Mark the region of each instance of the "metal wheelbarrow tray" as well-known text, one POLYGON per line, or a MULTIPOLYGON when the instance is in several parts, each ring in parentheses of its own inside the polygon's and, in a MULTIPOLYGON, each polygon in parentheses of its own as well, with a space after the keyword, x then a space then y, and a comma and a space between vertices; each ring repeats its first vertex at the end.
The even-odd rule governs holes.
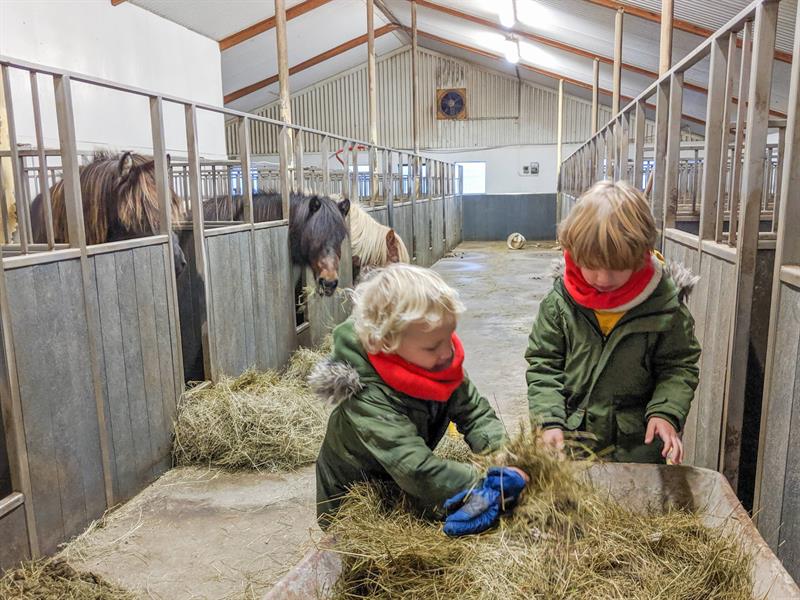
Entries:
MULTIPOLYGON (((774 600, 800 599, 800 589, 762 538, 726 480, 720 473, 706 469, 684 466, 648 465, 624 463, 593 464, 587 471, 587 476, 596 488, 608 491, 613 498, 622 505, 638 510, 680 507, 700 514, 705 524, 712 527, 721 527, 726 531, 739 535, 745 546, 753 555, 753 597, 759 599, 764 597, 774 600)), ((264 600, 278 600, 323 599, 328 597, 341 571, 340 557, 334 551, 324 549, 324 543, 322 548, 311 551, 267 593, 264 600)))

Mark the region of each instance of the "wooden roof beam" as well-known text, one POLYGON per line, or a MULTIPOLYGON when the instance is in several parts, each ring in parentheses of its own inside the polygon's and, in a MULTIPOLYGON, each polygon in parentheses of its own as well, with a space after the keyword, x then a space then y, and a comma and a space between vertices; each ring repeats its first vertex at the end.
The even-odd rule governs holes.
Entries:
POLYGON ((126 1, 127 0, 111 0, 111 2, 112 6, 116 6, 126 1))
MULTIPOLYGON (((616 11, 621 8, 628 14, 655 23, 660 23, 661 19, 660 13, 655 12, 617 0, 583 0, 589 3, 616 11)), ((712 36, 714 31, 705 27, 697 25, 681 19, 673 18, 673 28, 682 31, 705 38, 712 36)), ((775 50, 775 59, 783 62, 792 63, 792 57, 791 53, 775 50)))
MULTIPOLYGON (((289 75, 293 75, 319 64, 333 57, 364 44, 368 42, 368 35, 364 34, 328 50, 290 68, 289 75)), ((279 80, 277 74, 239 89, 224 96, 224 103, 226 104, 273 84, 279 80)), ((401 28, 394 24, 388 24, 375 30, 374 34, 376 39, 401 28)))
MULTIPOLYGON (((605 56, 540 35, 517 29, 506 29, 495 22, 426 0, 417 0, 417 5, 451 16, 503 33, 510 33, 519 37, 550 47, 592 60, 596 59, 605 64, 613 65, 614 61, 611 57, 605 56)), ((645 76, 656 80, 660 77, 657 72, 638 66, 623 62, 622 69, 627 71, 645 76)), ((684 82, 684 88, 704 94, 708 94, 708 88, 689 82, 684 82)), ((785 117, 785 113, 775 110, 770 111, 774 116, 785 117)), ((737 103, 738 99, 734 97, 732 102, 737 103)))
MULTIPOLYGON (((218 42, 220 50, 223 51, 250 39, 275 27, 275 16, 272 16, 237 32, 227 36, 218 42)), ((332 0, 307 0, 286 10, 286 20, 288 21, 307 13, 321 6, 330 2, 332 0)))
MULTIPOLYGON (((506 62, 504 57, 498 54, 454 41, 418 29, 418 35, 422 36, 440 43, 491 59, 506 62)), ((532 72, 557 80, 561 80, 574 86, 589 90, 593 89, 592 84, 551 71, 530 65, 520 61, 516 66, 525 70, 532 72)), ((705 125, 705 121, 696 117, 683 114, 682 118, 687 121, 702 125, 705 125)), ((613 96, 612 91, 604 88, 598 88, 599 93, 609 96, 613 96)), ((627 103, 631 102, 634 98, 622 95, 619 97, 627 103)), ((648 108, 655 110, 655 105, 649 104, 645 104, 648 108)))

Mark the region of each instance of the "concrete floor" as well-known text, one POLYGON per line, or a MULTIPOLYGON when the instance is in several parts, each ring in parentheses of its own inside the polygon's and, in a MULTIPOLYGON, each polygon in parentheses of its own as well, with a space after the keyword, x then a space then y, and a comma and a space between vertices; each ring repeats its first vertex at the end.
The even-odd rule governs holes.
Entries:
MULTIPOLYGON (((132 500, 108 515, 100 525, 91 529, 65 551, 74 567, 93 571, 138 593, 140 597, 170 600, 197 599, 258 598, 321 537, 314 518, 314 466, 292 474, 229 473, 197 468, 174 468, 132 500)), ((509 251, 503 243, 466 243, 434 267, 459 291, 467 309, 457 328, 465 346, 467 371, 481 392, 487 397, 512 432, 527 415, 524 353, 530 328, 541 300, 552 284, 547 274, 557 253, 545 250, 553 244, 539 244, 520 251, 509 251)))

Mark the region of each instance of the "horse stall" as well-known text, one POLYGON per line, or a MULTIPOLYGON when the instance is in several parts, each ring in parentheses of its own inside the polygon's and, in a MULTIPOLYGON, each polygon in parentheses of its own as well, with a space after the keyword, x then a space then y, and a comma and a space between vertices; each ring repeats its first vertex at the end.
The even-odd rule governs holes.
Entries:
MULTIPOLYGON (((162 97, 133 90, 150 112, 155 157, 140 164, 128 153, 112 157, 77 152, 72 95, 73 83, 104 90, 120 89, 112 84, 53 69, 0 59, 11 149, 0 153, 0 161, 10 161, 19 218, 17 241, 3 244, 0 274, 0 335, 0 405, 2 412, 0 468, 0 570, 24 558, 51 553, 111 507, 132 497, 171 466, 172 422, 183 385, 175 280, 176 261, 171 246, 172 208, 168 202, 162 97), (111 234, 111 220, 91 219, 91 209, 102 202, 116 216, 117 189, 104 187, 99 178, 118 183, 132 167, 142 181, 128 197, 150 216, 147 230, 123 219, 117 221, 118 238, 111 234), (39 85, 54 93, 59 149, 44 147, 39 85), (37 144, 33 149, 19 152, 14 108, 33 108, 37 144), (12 77, 22 75, 30 81, 28 86, 12 86, 12 77), (11 102, 17 101, 28 93, 32 107, 11 102)), ((3 227, 11 240, 7 211, 3 211, 3 227)))
MULTIPOLYGON (((797 540, 798 514, 798 445, 791 432, 800 385, 797 355, 800 324, 797 229, 800 225, 797 192, 797 119, 800 66, 792 64, 788 120, 771 114, 772 60, 775 48, 778 3, 756 0, 638 96, 561 165, 562 219, 583 191, 599 179, 625 179, 649 195, 665 258, 687 266, 699 279, 687 302, 695 321, 695 333, 702 347, 699 387, 683 433, 687 464, 722 471, 756 522, 761 533, 794 578, 800 576, 800 544, 797 540), (700 64, 709 77, 703 142, 681 140, 681 131, 689 125, 683 116, 685 74, 700 64), (655 98, 655 141, 646 147, 643 133, 648 99, 655 98)), ((799 28, 795 33, 795 50, 800 38, 799 28)))

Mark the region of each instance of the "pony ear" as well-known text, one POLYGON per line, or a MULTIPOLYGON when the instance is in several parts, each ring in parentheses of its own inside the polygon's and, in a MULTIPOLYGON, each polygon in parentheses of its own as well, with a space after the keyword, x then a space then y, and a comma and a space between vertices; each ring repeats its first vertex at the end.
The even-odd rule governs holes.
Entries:
POLYGON ((396 235, 393 229, 389 229, 386 235, 387 253, 387 258, 390 263, 396 263, 400 262, 399 248, 396 235))
POLYGON ((343 217, 347 217, 349 213, 350 209, 350 202, 349 198, 345 198, 340 201, 337 205, 343 217))
POLYGON ((129 175, 133 166, 133 160, 130 152, 125 152, 120 159, 118 166, 118 170, 120 179, 126 179, 129 175))
POLYGON ((309 202, 309 216, 317 212, 321 207, 321 202, 318 196, 313 195, 309 202))

